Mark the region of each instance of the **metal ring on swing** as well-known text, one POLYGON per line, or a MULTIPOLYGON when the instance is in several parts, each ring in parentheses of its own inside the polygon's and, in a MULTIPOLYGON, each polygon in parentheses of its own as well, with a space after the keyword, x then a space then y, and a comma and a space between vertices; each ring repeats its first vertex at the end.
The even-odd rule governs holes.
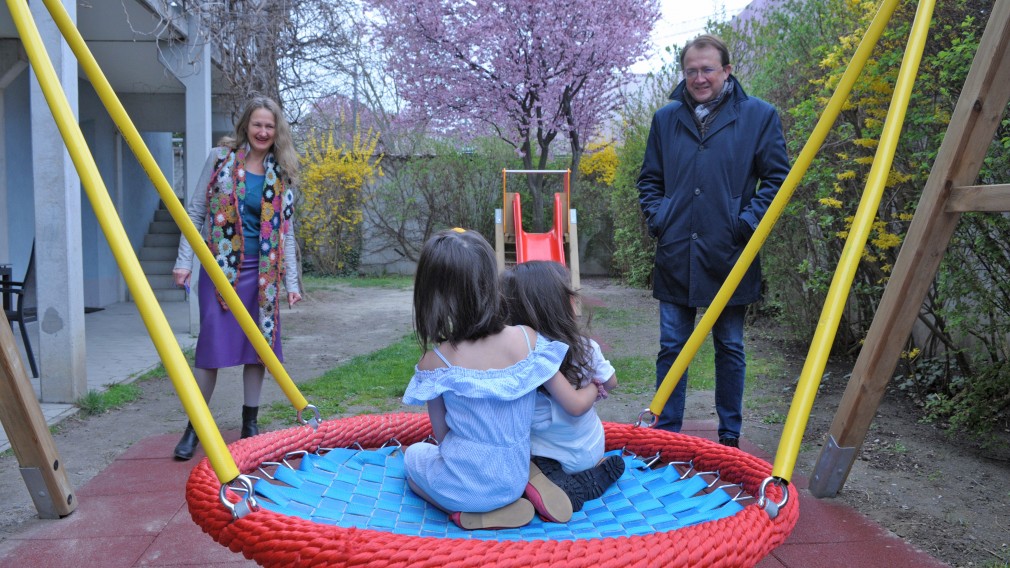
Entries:
POLYGON ((764 508, 772 519, 776 518, 780 509, 785 506, 789 498, 789 493, 785 487, 789 483, 779 477, 770 476, 761 483, 759 490, 758 501, 757 503, 759 507, 764 508), (774 483, 782 488, 783 497, 780 502, 769 501, 766 496, 766 489, 769 483, 774 483))
POLYGON ((241 474, 230 483, 238 483, 244 486, 239 491, 245 491, 245 497, 240 499, 238 503, 232 503, 227 497, 227 491, 231 488, 229 483, 221 485, 219 492, 219 500, 231 513, 233 519, 239 519, 251 513, 259 510, 259 505, 255 497, 253 483, 252 479, 247 475, 241 474))

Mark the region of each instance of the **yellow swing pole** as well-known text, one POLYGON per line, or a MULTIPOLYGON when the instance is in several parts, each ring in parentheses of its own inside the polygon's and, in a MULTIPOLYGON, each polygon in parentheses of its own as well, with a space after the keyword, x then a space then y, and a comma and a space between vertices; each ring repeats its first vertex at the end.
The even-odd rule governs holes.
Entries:
MULTIPOLYGON (((43 0, 65 38, 109 113, 159 193, 168 210, 190 244, 219 292, 252 344, 257 353, 293 406, 299 412, 305 409, 308 404, 272 350, 214 258, 211 252, 172 189, 97 63, 60 0, 43 0)), ((189 406, 183 401, 188 414, 192 417, 189 406)))
POLYGON ((658 417, 677 384, 754 260, 767 238, 832 127, 850 93, 853 86, 898 4, 898 0, 884 0, 854 54, 836 89, 797 159, 737 262, 672 365, 647 410, 658 417))
POLYGON ((186 408, 200 409, 193 416, 194 424, 219 479, 229 481, 239 477, 239 472, 210 416, 210 412, 196 384, 188 364, 163 313, 157 306, 157 301, 149 283, 144 276, 138 260, 129 244, 129 240, 120 221, 75 117, 63 91, 26 3, 21 0, 7 0, 7 4, 41 88, 114 255, 127 282, 130 292, 137 302, 142 317, 163 362, 186 408), (189 377, 187 382, 180 377, 189 377))
POLYGON ((775 459, 772 476, 789 481, 792 474, 807 421, 854 277, 880 203, 896 150, 908 104, 923 52, 936 0, 921 0, 918 6, 878 147, 857 212, 834 274, 786 422, 775 459))

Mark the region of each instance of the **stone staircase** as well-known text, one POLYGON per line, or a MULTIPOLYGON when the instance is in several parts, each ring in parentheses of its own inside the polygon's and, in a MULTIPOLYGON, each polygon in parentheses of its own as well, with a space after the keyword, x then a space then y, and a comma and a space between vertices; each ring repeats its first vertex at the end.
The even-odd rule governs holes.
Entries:
POLYGON ((139 252, 139 260, 143 271, 150 283, 156 299, 160 302, 180 302, 186 300, 185 290, 175 287, 172 272, 177 254, 181 232, 163 204, 155 213, 154 217, 144 238, 144 242, 139 252))

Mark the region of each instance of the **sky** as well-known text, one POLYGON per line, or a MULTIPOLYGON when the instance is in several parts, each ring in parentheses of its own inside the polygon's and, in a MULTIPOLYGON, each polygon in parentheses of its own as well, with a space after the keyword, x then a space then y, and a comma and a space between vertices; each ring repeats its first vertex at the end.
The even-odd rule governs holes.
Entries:
MULTIPOLYGON (((686 41, 703 32, 708 19, 728 19, 742 11, 752 0, 660 0, 662 14, 653 31, 652 40, 654 50, 660 54, 666 47, 674 45, 682 46, 686 41)), ((661 65, 661 58, 657 55, 632 67, 633 72, 642 73, 654 70, 661 65)))

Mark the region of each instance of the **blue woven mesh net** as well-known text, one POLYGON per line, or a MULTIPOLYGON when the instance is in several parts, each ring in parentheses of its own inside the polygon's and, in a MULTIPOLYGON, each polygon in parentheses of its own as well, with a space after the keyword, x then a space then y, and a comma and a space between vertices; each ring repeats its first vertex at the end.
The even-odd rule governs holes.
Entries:
MULTIPOLYGON (((632 456, 624 456, 626 467, 624 475, 598 499, 589 501, 564 524, 544 522, 538 518, 518 529, 468 531, 457 527, 445 514, 416 495, 407 487, 402 449, 397 445, 376 450, 335 449, 317 454, 302 454, 298 465, 279 464, 270 474, 274 480, 260 479, 254 485, 261 506, 270 511, 326 524, 418 536, 495 540, 560 540, 606 538, 663 532, 734 515, 744 507, 723 488, 714 488, 700 475, 684 477, 674 466, 652 469, 642 460, 632 456)), ((616 449, 610 455, 622 455, 616 449)))

